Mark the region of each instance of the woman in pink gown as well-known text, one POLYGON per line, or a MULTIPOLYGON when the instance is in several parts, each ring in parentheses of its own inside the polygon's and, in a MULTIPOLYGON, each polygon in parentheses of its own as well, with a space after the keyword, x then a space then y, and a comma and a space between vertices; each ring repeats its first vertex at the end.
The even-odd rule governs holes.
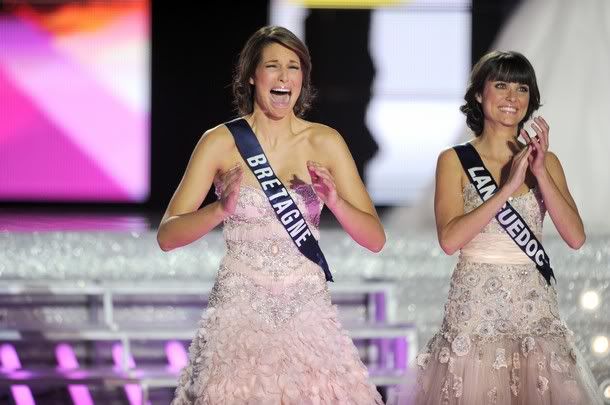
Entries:
MULTIPOLYGON (((602 403, 596 382, 571 341, 572 333, 559 316, 556 291, 550 277, 545 278, 530 257, 525 254, 495 218, 508 200, 537 239, 541 240, 544 215, 548 212, 561 236, 571 248, 578 249, 585 241, 584 228, 574 201, 571 196, 558 158, 548 150, 549 126, 542 117, 534 117, 529 135, 523 126, 541 103, 534 70, 528 60, 517 52, 495 52, 484 56, 474 67, 462 110, 475 136, 465 147, 473 147, 498 186, 494 195, 483 201, 461 164, 456 149, 452 148, 440 153, 437 166, 435 204, 436 223, 440 245, 448 255, 460 250, 459 260, 453 274, 441 330, 430 340, 424 352, 417 357, 418 374, 416 384, 398 402, 402 404, 433 405, 443 404, 560 405, 569 404, 590 405, 602 403), (520 134, 525 143, 518 140, 520 134)), ((521 230, 506 228, 515 235, 521 230)))
MULTIPOLYGON (((189 363, 182 372, 173 404, 381 404, 381 398, 373 385, 353 343, 338 321, 336 308, 332 306, 324 274, 320 266, 306 258, 297 248, 276 215, 267 197, 244 162, 227 127, 221 124, 204 134, 194 151, 184 176, 169 205, 158 230, 158 241, 164 251, 190 243, 204 235, 221 222, 227 248, 207 308, 191 345, 189 363), (218 201, 199 208, 211 185, 215 185, 218 201)), ((348 234, 362 246, 376 252, 386 243, 384 231, 342 137, 332 128, 300 119, 312 100, 309 53, 304 44, 289 31, 280 27, 263 27, 249 39, 240 55, 233 86, 234 95, 238 109, 254 132, 278 178, 285 185, 315 237, 319 237, 319 220, 322 207, 325 203, 348 234)))

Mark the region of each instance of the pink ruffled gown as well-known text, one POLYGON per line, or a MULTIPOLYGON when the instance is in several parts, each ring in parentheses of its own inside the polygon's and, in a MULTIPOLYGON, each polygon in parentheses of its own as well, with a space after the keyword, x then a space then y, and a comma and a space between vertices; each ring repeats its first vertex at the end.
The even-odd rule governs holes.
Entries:
MULTIPOLYGON (((198 404, 382 404, 381 397, 368 379, 368 374, 353 343, 338 321, 336 307, 332 306, 324 275, 320 268, 301 254, 277 219, 264 193, 257 187, 242 185, 235 214, 225 220, 223 232, 227 247, 210 299, 190 348, 189 362, 181 374, 173 405, 198 404)), ((322 203, 309 185, 302 185, 289 192, 303 213, 314 236, 319 237, 319 219, 322 203)))
MULTIPOLYGON (((548 285, 531 260, 521 251, 494 218, 478 235, 461 250, 459 261, 452 276, 450 289, 441 330, 430 340, 425 351, 417 357, 418 374, 415 388, 406 389, 398 403, 424 405, 482 405, 486 404, 507 405, 560 405, 569 404, 588 405, 603 404, 595 380, 571 341, 572 333, 560 318, 555 288, 548 285)), ((540 241, 543 221, 546 210, 540 195, 535 189, 510 201, 540 241)), ((465 212, 470 212, 482 203, 475 187, 470 184, 464 190, 465 212)))

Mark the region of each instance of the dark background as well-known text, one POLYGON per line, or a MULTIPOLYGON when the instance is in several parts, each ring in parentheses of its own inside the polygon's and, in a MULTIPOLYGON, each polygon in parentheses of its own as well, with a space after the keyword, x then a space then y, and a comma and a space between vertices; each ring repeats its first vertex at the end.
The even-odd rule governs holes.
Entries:
MULTIPOLYGON (((151 177, 151 192, 148 201, 142 204, 86 203, 0 202, 0 207, 27 210, 35 208, 51 211, 139 212, 148 214, 155 222, 163 211, 181 178, 193 148, 204 131, 234 117, 230 87, 233 70, 239 51, 249 36, 268 22, 268 1, 235 2, 231 1, 201 4, 152 0, 151 177)), ((371 96, 370 88, 376 70, 367 51, 370 14, 369 10, 312 10, 306 21, 306 41, 311 53, 313 63, 312 80, 318 94, 314 107, 305 118, 332 126, 345 137, 361 174, 364 164, 374 156, 377 146, 364 124, 366 106, 371 96), (350 66, 349 74, 345 73, 344 65, 350 66)), ((520 0, 472 0, 472 59, 473 63, 488 50, 500 28, 520 0)), ((206 203, 213 197, 208 195, 206 203)))

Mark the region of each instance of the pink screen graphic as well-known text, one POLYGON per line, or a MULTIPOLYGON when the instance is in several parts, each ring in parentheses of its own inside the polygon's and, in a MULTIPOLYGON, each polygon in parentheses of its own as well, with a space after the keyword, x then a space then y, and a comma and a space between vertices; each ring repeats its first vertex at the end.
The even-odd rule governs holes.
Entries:
POLYGON ((0 201, 84 201, 143 202, 149 195, 150 151, 149 119, 150 103, 150 13, 148 0, 81 2, 61 2, 43 7, 32 7, 20 2, 0 9, 0 201))

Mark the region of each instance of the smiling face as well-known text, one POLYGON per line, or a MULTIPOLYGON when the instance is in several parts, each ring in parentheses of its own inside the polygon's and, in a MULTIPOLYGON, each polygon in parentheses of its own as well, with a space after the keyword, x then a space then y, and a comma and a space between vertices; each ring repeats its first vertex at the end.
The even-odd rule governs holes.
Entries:
POLYGON ((261 109, 268 116, 275 119, 280 119, 292 113, 301 91, 303 79, 300 59, 294 51, 277 43, 272 43, 263 48, 260 59, 250 83, 254 86, 254 99, 256 107, 261 109))
POLYGON ((464 99, 466 103, 459 108, 466 116, 466 123, 476 136, 481 135, 485 125, 499 125, 515 129, 515 136, 518 135, 518 131, 531 116, 540 106, 540 94, 534 70, 529 61, 520 53, 513 51, 492 51, 481 58, 475 65, 471 73, 468 87, 464 99))
POLYGON ((481 105, 485 121, 485 125, 500 125, 506 127, 517 127, 526 115, 530 99, 529 86, 521 83, 494 80, 490 81, 488 80, 485 84, 482 93, 476 95, 476 99, 481 105))

